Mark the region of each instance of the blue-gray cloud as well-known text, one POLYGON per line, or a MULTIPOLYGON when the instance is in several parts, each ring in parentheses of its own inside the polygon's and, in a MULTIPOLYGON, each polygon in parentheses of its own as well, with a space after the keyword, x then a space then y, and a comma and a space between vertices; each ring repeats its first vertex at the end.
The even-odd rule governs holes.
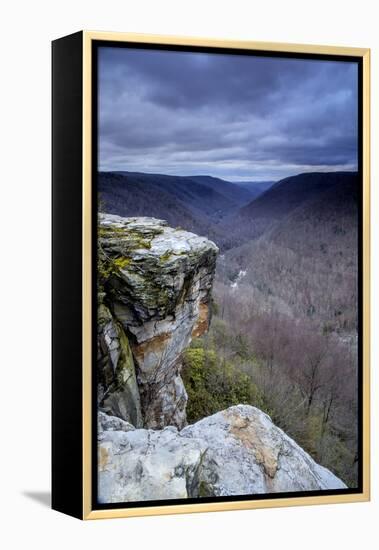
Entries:
POLYGON ((99 168, 106 170, 127 170, 176 174, 192 174, 205 173, 229 179, 275 179, 304 171, 346 169, 357 169, 357 64, 344 62, 277 58, 120 48, 99 48, 99 168))

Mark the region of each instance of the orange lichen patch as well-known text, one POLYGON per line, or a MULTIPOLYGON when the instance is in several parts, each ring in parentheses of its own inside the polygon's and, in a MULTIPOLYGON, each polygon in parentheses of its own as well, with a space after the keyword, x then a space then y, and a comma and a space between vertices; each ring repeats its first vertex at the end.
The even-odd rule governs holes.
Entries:
POLYGON ((163 333, 140 344, 133 346, 133 351, 135 358, 139 361, 143 361, 145 354, 149 353, 153 353, 158 356, 162 354, 166 348, 167 344, 171 337, 171 333, 163 333))
POLYGON ((104 471, 109 461, 109 455, 107 447, 101 446, 99 448, 99 469, 100 471, 104 471))
POLYGON ((204 303, 200 303, 199 310, 199 315, 196 323, 192 331, 192 337, 195 338, 200 336, 204 334, 208 330, 209 326, 209 308, 208 304, 204 303))
POLYGON ((278 459, 280 449, 273 446, 264 440, 264 429, 250 421, 248 418, 242 418, 238 415, 229 413, 227 415, 227 419, 230 424, 230 433, 243 444, 243 446, 252 451, 258 464, 261 464, 266 474, 269 478, 274 478, 278 468, 278 459))

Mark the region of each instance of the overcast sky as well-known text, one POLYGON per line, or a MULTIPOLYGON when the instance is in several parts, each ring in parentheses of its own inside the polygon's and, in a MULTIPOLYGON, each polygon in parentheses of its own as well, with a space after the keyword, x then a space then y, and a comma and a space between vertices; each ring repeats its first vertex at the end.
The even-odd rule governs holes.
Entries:
POLYGON ((184 175, 207 174, 231 180, 276 180, 286 176, 309 171, 354 170, 357 166, 357 66, 353 63, 289 59, 118 48, 99 48, 99 169, 104 170, 122 170, 184 175))

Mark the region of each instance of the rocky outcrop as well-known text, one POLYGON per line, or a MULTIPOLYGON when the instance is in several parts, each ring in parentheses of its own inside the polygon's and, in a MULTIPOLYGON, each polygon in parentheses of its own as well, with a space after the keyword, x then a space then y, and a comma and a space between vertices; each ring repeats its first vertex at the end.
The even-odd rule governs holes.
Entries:
POLYGON ((171 426, 160 430, 135 429, 132 425, 119 419, 99 413, 99 475, 98 482, 99 500, 104 503, 234 495, 247 495, 346 488, 345 484, 328 470, 318 464, 261 411, 248 405, 239 405, 215 414, 181 430, 171 426))
POLYGON ((181 377, 181 354, 194 336, 199 336, 207 330, 209 322, 209 302, 218 249, 211 241, 180 229, 168 227, 166 222, 150 218, 123 218, 112 215, 101 214, 99 219, 98 250, 99 292, 98 333, 98 355, 99 407, 109 414, 122 418, 135 426, 159 429, 168 425, 182 428, 186 423, 185 411, 187 396, 181 377))

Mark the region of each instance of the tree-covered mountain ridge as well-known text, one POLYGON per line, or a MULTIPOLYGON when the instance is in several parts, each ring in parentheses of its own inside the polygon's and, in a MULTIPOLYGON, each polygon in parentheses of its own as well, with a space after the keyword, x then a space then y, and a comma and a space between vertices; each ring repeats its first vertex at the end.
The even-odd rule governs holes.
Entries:
POLYGON ((133 172, 98 172, 98 188, 103 210, 109 213, 125 216, 133 215, 150 216, 167 220, 170 225, 179 226, 212 239, 224 250, 233 248, 264 233, 272 224, 291 214, 295 209, 321 197, 329 190, 331 194, 346 185, 351 186, 357 184, 357 173, 351 172, 305 173, 283 179, 273 184, 267 182, 262 189, 261 182, 257 182, 255 191, 252 190, 253 182, 246 188, 239 183, 234 183, 210 176, 178 176, 133 172))
POLYGON ((248 204, 264 190, 267 186, 262 187, 259 182, 254 190, 251 183, 248 189, 228 181, 208 175, 188 176, 179 176, 121 171, 123 172, 98 172, 98 189, 101 199, 103 211, 118 215, 127 216, 133 211, 133 215, 146 216, 153 216, 159 219, 165 219, 170 225, 183 227, 190 231, 207 236, 222 245, 228 241, 228 234, 224 226, 224 221, 227 216, 232 216, 237 213, 241 207, 248 204))

